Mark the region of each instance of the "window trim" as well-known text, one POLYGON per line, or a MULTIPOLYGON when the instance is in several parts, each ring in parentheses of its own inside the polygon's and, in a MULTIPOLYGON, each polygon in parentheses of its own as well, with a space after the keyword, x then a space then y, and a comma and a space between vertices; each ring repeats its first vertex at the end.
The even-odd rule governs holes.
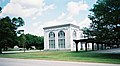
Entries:
POLYGON ((65 32, 61 30, 61 31, 58 32, 58 47, 61 48, 65 48, 65 32))
POLYGON ((54 32, 50 32, 49 35, 49 47, 50 49, 55 48, 55 33, 54 32), (53 42, 53 43, 52 44, 52 42, 53 42))

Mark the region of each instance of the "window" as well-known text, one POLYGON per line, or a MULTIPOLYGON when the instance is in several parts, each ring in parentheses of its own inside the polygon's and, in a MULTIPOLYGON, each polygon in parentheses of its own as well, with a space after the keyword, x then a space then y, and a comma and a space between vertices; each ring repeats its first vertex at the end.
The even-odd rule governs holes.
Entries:
POLYGON ((55 37, 55 33, 54 32, 50 32, 49 34, 49 38, 54 38, 55 37))
POLYGON ((49 48, 55 48, 55 40, 49 40, 49 48))
MULTIPOLYGON (((73 40, 75 39, 76 39, 77 35, 76 36, 76 31, 73 31, 73 40)), ((73 41, 73 49, 74 48, 76 48, 76 43, 73 41)))
POLYGON ((55 48, 55 33, 54 32, 50 32, 49 35, 49 48, 55 48))
POLYGON ((76 31, 74 31, 73 33, 73 37, 75 40, 76 36, 76 31))
POLYGON ((65 32, 61 31, 59 32, 58 33, 58 44, 59 48, 65 48, 65 32))

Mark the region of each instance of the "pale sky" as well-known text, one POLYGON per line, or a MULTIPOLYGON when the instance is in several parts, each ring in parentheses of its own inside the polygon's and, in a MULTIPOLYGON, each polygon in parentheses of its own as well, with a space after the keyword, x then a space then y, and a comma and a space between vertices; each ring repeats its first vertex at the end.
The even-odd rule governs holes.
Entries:
POLYGON ((79 26, 81 27, 79 28, 88 27, 91 21, 89 20, 88 16, 90 12, 89 9, 93 7, 93 4, 95 4, 97 0, 0 0, 0 7, 2 7, 2 13, 0 14, 0 18, 7 16, 12 17, 10 18, 17 17, 22 17, 24 19, 25 23, 24 27, 19 28, 19 29, 23 29, 25 30, 25 34, 27 34, 27 33, 39 36, 43 36, 44 34, 43 26, 44 27, 52 26, 56 25, 69 24, 73 24, 79 26))

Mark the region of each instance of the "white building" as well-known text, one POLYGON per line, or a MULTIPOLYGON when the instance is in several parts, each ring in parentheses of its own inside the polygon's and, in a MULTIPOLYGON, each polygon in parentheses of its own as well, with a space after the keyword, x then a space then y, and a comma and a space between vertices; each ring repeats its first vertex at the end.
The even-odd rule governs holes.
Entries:
MULTIPOLYGON (((71 24, 63 24, 65 25, 60 25, 48 27, 43 28, 44 30, 44 50, 68 50, 75 51, 76 49, 76 45, 73 40, 76 39, 81 39, 82 38, 81 34, 82 36, 82 30, 81 32, 79 27, 80 26, 78 26, 71 24)), ((78 50, 80 50, 81 46, 80 42, 78 45, 78 50)), ((84 50, 84 45, 83 48, 84 50)))

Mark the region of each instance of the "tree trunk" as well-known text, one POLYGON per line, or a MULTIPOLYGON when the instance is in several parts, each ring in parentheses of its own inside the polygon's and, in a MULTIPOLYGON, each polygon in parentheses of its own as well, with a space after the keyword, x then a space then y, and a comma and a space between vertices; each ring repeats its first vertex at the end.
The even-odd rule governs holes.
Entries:
POLYGON ((97 44, 97 50, 99 50, 99 44, 97 44))
POLYGON ((105 46, 105 50, 107 46, 107 45, 106 43, 105 46))
POLYGON ((117 48, 119 48, 119 44, 117 44, 117 48))
POLYGON ((94 43, 92 43, 92 51, 94 51, 94 43))
POLYGON ((85 50, 87 53, 87 41, 85 44, 85 50))
POLYGON ((2 54, 2 48, 0 46, 0 54, 2 54))
POLYGON ((103 50, 103 44, 101 44, 101 50, 103 50))
POLYGON ((78 43, 76 43, 76 52, 78 52, 78 43))

